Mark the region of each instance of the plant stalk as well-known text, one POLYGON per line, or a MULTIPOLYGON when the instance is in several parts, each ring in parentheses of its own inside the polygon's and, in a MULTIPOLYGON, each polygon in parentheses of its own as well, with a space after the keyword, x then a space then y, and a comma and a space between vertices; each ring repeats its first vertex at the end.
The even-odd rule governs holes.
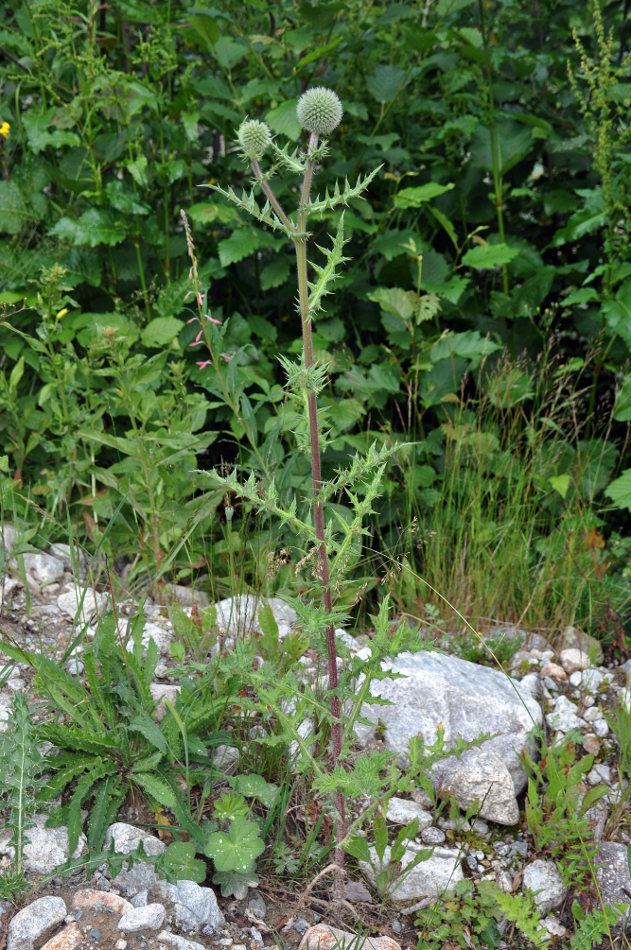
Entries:
MULTIPOLYGON (((295 228, 280 205, 268 183, 264 179, 257 159, 252 159, 251 164, 254 174, 280 220, 288 229, 295 247, 296 257, 299 304, 302 329, 303 357, 306 371, 314 365, 312 330, 309 310, 307 244, 306 229, 314 167, 313 153, 317 147, 318 135, 311 132, 295 228)), ((307 396, 313 499, 313 515, 315 535, 319 543, 318 556, 323 605, 326 613, 333 613, 329 563, 326 549, 324 511, 320 495, 322 484, 321 457, 316 393, 309 389, 307 396)), ((340 763, 342 749, 341 708, 338 692, 337 653, 334 623, 326 627, 326 637, 330 698, 332 755, 334 767, 340 763)), ((346 836, 346 812, 344 795, 339 789, 334 796, 334 803, 339 816, 336 827, 335 863, 341 867, 344 863, 344 854, 341 845, 346 836)))

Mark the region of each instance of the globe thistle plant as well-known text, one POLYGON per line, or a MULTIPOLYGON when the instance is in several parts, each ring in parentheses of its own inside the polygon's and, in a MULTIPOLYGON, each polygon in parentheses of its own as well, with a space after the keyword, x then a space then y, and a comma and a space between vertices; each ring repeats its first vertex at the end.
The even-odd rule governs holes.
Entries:
POLYGON ((298 120, 303 128, 310 132, 318 135, 327 136, 340 124, 343 114, 343 109, 340 99, 334 91, 325 87, 316 87, 305 92, 300 98, 297 105, 297 114, 298 120))
MULTIPOLYGON (((340 577, 354 536, 363 532, 362 521, 378 491, 383 466, 377 452, 371 452, 364 469, 379 470, 360 501, 355 497, 357 516, 332 561, 337 573, 332 584, 325 526, 324 500, 333 489, 322 481, 320 439, 316 396, 326 383, 326 368, 317 364, 314 358, 312 335, 312 319, 322 307, 322 301, 337 278, 340 265, 344 262, 344 217, 342 213, 330 248, 320 248, 327 258, 324 265, 310 264, 315 279, 309 280, 307 223, 310 214, 331 211, 362 194, 379 169, 373 171, 352 186, 346 181, 342 190, 337 184, 333 193, 312 199, 311 190, 315 166, 326 154, 326 147, 318 145, 320 137, 329 136, 341 122, 343 110, 338 94, 325 87, 315 87, 302 94, 297 105, 297 117, 302 127, 309 135, 306 151, 297 154, 276 146, 267 124, 247 118, 238 129, 237 141, 244 156, 249 160, 256 184, 267 198, 263 208, 258 202, 254 190, 237 195, 232 188, 213 187, 270 229, 283 232, 293 243, 296 255, 299 310, 302 326, 303 352, 300 364, 281 358, 290 384, 300 390, 306 405, 312 480, 313 526, 292 517, 292 524, 315 549, 318 566, 318 578, 325 618, 324 628, 328 665, 333 765, 342 766, 342 721, 339 695, 335 627, 347 618, 343 610, 334 608, 331 590, 340 588, 340 577), (271 174, 262 171, 259 161, 270 147, 274 151, 275 167, 303 175, 297 207, 292 217, 282 207, 271 185, 271 174)), ((336 821, 336 863, 343 865, 342 843, 346 835, 345 798, 339 788, 334 794, 336 821)), ((269 500, 274 494, 268 492, 268 510, 274 514, 286 515, 269 500)), ((346 487, 356 471, 352 465, 346 487)), ((261 504, 259 495, 253 493, 252 500, 261 504)))
POLYGON ((245 155, 250 159, 260 159, 271 144, 272 140, 271 132, 266 123, 261 121, 248 119, 243 122, 238 131, 237 135, 239 143, 245 155))

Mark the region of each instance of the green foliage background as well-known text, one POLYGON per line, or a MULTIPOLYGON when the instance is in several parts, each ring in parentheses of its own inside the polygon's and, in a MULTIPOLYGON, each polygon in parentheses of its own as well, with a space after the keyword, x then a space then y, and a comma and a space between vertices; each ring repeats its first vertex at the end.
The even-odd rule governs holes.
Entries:
MULTIPOLYGON (((353 180, 382 165, 365 198, 352 201, 344 216, 349 262, 314 329, 317 357, 330 363, 330 384, 320 398, 328 429, 324 472, 331 474, 352 451, 396 440, 408 443, 389 475, 371 546, 355 551, 358 592, 374 583, 378 564, 405 555, 402 571, 391 577, 402 607, 420 613, 435 597, 417 578, 430 578, 467 615, 525 616, 528 584, 543 586, 532 623, 587 619, 618 635, 626 620, 626 508, 631 507, 625 429, 631 414, 631 257, 629 251, 629 65, 626 13, 617 2, 578 5, 570 0, 432 0, 414 3, 310 2, 190 3, 25 1, 5 4, 0 15, 0 120, 11 124, 2 142, 0 184, 0 425, 3 435, 2 514, 47 537, 71 531, 78 540, 167 578, 210 573, 220 593, 236 569, 247 586, 300 584, 286 565, 271 578, 266 552, 279 550, 278 528, 252 523, 248 508, 207 489, 197 469, 223 465, 275 480, 281 492, 309 487, 303 409, 286 394, 277 355, 300 352, 291 245, 204 186, 249 187, 249 172, 234 149, 235 131, 245 115, 265 120, 278 136, 300 145, 295 101, 311 85, 335 88, 346 112, 315 189, 323 193, 337 177, 353 180), (482 550, 496 549, 508 509, 520 524, 504 562, 522 545, 525 571, 501 603, 466 590, 436 564, 453 560, 473 489, 482 550), (181 208, 192 222, 205 310, 212 315, 213 364, 195 343, 199 327, 181 208), (428 538, 438 531, 442 549, 429 552, 428 538), (576 576, 590 581, 577 594, 576 576)), ((313 216, 315 242, 338 225, 338 212, 313 216)), ((293 182, 274 181, 282 202, 293 182)))

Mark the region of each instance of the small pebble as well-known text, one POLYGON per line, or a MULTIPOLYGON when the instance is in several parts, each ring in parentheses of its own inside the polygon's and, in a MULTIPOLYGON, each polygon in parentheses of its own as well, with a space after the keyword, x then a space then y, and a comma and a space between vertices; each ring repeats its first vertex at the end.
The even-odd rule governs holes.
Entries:
POLYGON ((431 826, 422 830, 420 836, 422 843, 430 845, 439 845, 445 842, 446 837, 443 831, 435 827, 431 826))
POLYGON ((595 735, 590 733, 590 734, 585 735, 583 742, 583 747, 586 752, 595 756, 597 755, 600 749, 600 743, 598 739, 595 735))

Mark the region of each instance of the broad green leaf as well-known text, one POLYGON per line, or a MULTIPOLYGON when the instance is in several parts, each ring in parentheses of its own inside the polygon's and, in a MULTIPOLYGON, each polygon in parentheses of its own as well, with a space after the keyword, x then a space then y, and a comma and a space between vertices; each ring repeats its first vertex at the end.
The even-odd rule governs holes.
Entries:
POLYGON ((0 232, 5 232, 9 234, 18 234, 29 220, 30 214, 20 189, 15 183, 9 180, 0 180, 0 232))
POLYGON ((220 263, 225 267, 229 265, 240 261, 247 257, 260 247, 261 238, 259 233, 253 229, 247 229, 243 228, 234 231, 231 236, 219 242, 218 247, 220 263))
POLYGON ((433 363, 443 360, 450 359, 454 356, 463 357, 472 361, 473 367, 477 366, 485 358, 490 354, 500 349, 500 345, 476 331, 466 331, 459 333, 446 331, 430 350, 430 358, 433 363))
POLYGON ((196 844, 191 841, 175 841, 170 843, 160 860, 160 866, 164 868, 169 876, 177 880, 190 880, 200 884, 204 882, 207 874, 207 868, 203 861, 195 857, 196 851, 196 844))
POLYGON ((243 900, 247 896, 249 887, 256 887, 259 880, 257 875, 252 871, 245 872, 235 871, 216 871, 212 879, 214 884, 220 885, 221 895, 225 897, 233 896, 238 900, 243 900))
POLYGON ((236 208, 232 205, 212 204, 205 202, 199 202, 190 206, 187 211, 188 216, 196 223, 203 224, 211 224, 216 221, 223 223, 228 223, 239 219, 239 214, 236 208))
POLYGON ((197 140, 199 117, 199 113, 196 109, 190 112, 186 111, 182 112, 180 118, 186 134, 187 138, 190 142, 196 142, 197 140))
POLYGON ((476 0, 438 0, 436 7, 436 16, 441 19, 444 17, 457 12, 473 4, 476 0))
POLYGON ((558 493, 564 500, 571 484, 571 477, 567 474, 563 474, 556 476, 551 476, 548 481, 552 489, 558 493))
POLYGON ((485 269, 492 268, 506 264, 519 255, 519 250, 515 248, 510 247, 504 243, 494 244, 479 245, 471 249, 464 254, 461 262, 476 269, 485 269))
POLYGON ((206 855, 212 858, 217 871, 235 871, 246 874, 253 870, 256 859, 263 851, 265 846, 260 836, 258 825, 254 822, 240 818, 232 822, 229 832, 214 832, 209 836, 205 850, 206 855))
POLYGON ((108 211, 93 208, 83 213, 76 221, 63 216, 51 230, 50 234, 70 242, 75 245, 86 245, 93 247, 103 244, 113 246, 124 240, 126 236, 124 229, 119 225, 108 211))
POLYGON ((631 420, 631 375, 626 375, 624 378, 616 396, 616 400, 614 408, 614 418, 618 421, 622 421, 626 422, 631 420))
POLYGON ((198 36, 204 41, 205 45, 209 48, 219 40, 221 35, 220 28, 209 10, 194 8, 188 16, 187 21, 191 25, 198 36))
POLYGON ((290 274, 290 262, 289 258, 276 256, 272 262, 264 267, 260 274, 260 279, 261 289, 265 291, 284 284, 287 280, 290 274))
POLYGON ((366 78, 366 83, 368 90, 377 101, 383 103, 392 101, 405 83, 407 72, 399 67, 387 65, 381 65, 376 67, 372 74, 366 78))
POLYGON ((394 364, 388 363, 382 363, 371 366, 368 375, 372 383, 376 386, 378 390, 382 390, 388 393, 398 393, 400 389, 400 376, 398 368, 394 364))
POLYGON ((229 71, 248 54, 247 46, 242 42, 233 39, 228 36, 221 36, 214 44, 212 48, 215 56, 219 62, 225 69, 229 71))
POLYGON ((271 807, 277 797, 279 789, 277 785, 268 782, 261 776, 257 774, 237 775, 234 784, 234 789, 241 794, 249 798, 258 798, 267 808, 271 807))
POLYGON ((492 134, 490 129, 483 125, 478 126, 473 136, 471 147, 471 158, 472 164, 492 172, 494 167, 493 152, 495 147, 495 161, 500 172, 507 171, 528 155, 533 146, 532 130, 527 126, 511 120, 501 119, 495 122, 492 134))
POLYGON ((298 121, 296 113, 297 97, 286 100, 278 107, 270 110, 265 114, 265 119, 272 130, 282 134, 294 141, 298 140, 302 132, 302 128, 298 121))
POLYGON ((615 508, 626 508, 631 511, 631 469, 627 469, 605 489, 604 493, 613 503, 615 508))
POLYGON ((365 838, 358 836, 354 837, 344 845, 344 850, 353 857, 359 860, 371 863, 372 859, 369 846, 365 838))
POLYGON ((47 147, 80 146, 80 139, 76 132, 57 127, 51 130, 50 126, 61 118, 55 109, 51 109, 43 113, 39 113, 33 108, 22 114, 22 122, 26 135, 30 151, 35 155, 47 147))
POLYGON ((112 208, 126 214, 148 215, 152 209, 147 204, 138 200, 132 192, 127 190, 125 184, 117 179, 115 179, 107 183, 105 193, 112 208))
POLYGON ((444 185, 434 182, 429 182, 424 185, 413 187, 404 188, 395 195, 394 200, 394 206, 402 209, 419 207, 424 203, 453 189, 455 184, 451 183, 444 185))
POLYGON ((414 311, 414 298, 418 299, 414 293, 397 287, 392 288, 380 287, 366 295, 368 299, 379 304, 382 310, 392 313, 404 320, 408 320, 412 315, 414 311))
POLYGON ((163 347, 168 346, 174 342, 177 338, 184 325, 182 321, 174 317, 159 317, 150 321, 141 334, 141 339, 144 345, 148 347, 163 347))

